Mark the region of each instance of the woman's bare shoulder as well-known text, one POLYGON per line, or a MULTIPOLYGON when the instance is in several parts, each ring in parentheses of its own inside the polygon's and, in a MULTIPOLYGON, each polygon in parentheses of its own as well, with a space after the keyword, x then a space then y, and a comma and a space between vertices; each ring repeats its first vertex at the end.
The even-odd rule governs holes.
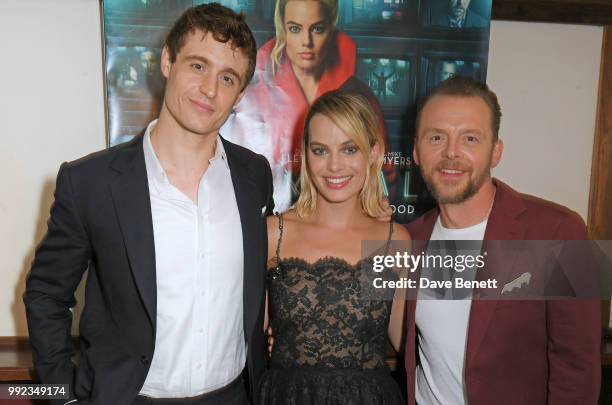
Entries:
POLYGON ((295 210, 289 210, 282 214, 278 214, 271 216, 267 216, 267 229, 269 235, 274 235, 278 236, 281 224, 281 222, 284 229, 288 227, 293 228, 303 223, 303 219, 298 216, 295 212, 295 210))
POLYGON ((267 231, 269 235, 272 235, 278 232, 279 224, 279 220, 278 215, 271 215, 266 218, 267 231))
POLYGON ((289 209, 289 210, 282 214, 283 218, 284 221, 296 223, 296 222, 300 222, 302 220, 297 214, 296 210, 294 209, 289 209))

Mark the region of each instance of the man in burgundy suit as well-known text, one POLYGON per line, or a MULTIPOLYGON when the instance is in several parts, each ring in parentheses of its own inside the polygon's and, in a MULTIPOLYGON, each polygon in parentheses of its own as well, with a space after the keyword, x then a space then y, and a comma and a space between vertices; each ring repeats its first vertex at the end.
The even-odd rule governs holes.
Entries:
MULTIPOLYGON (((408 401, 410 405, 512 404, 523 405, 597 404, 600 382, 600 303, 594 300, 438 300, 424 299, 422 288, 407 304, 408 331, 405 361, 408 379, 408 401)), ((520 193, 492 177, 490 172, 501 160, 503 144, 498 135, 501 113, 497 98, 485 85, 468 78, 454 77, 442 83, 425 101, 417 117, 414 159, 419 166, 427 186, 439 206, 408 225, 414 240, 471 240, 481 244, 496 240, 588 240, 586 228, 578 214, 560 205, 520 193)))

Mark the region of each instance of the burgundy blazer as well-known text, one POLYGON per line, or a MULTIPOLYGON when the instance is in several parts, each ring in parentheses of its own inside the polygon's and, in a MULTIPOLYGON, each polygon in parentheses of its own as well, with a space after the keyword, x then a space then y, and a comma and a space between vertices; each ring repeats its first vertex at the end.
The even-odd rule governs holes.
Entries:
MULTIPOLYGON (((565 404, 596 405, 598 401, 601 375, 600 349, 601 335, 600 301, 582 300, 530 300, 474 300, 470 309, 465 366, 465 380, 468 404, 473 405, 487 404, 506 405, 561 405, 565 404)), ((484 240, 588 240, 585 224, 578 214, 564 207, 545 200, 519 193, 494 178, 497 189, 493 207, 487 223, 484 240)), ((409 405, 415 405, 415 370, 417 362, 417 333, 415 325, 416 299, 407 301, 407 338, 405 356, 409 405)), ((415 242, 429 239, 438 215, 438 209, 433 209, 407 226, 415 242)))

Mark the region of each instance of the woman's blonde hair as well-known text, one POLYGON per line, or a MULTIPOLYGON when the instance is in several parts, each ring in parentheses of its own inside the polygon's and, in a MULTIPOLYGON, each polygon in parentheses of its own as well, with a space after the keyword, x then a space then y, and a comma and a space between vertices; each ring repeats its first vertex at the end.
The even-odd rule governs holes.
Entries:
POLYGON ((289 1, 315 1, 320 3, 323 12, 328 22, 335 28, 338 18, 338 0, 276 0, 274 15, 274 22, 276 34, 276 40, 275 45, 271 53, 272 65, 272 72, 275 73, 281 61, 282 55, 286 46, 286 40, 284 22, 284 17, 286 5, 289 1))
POLYGON ((337 90, 326 93, 316 100, 310 108, 305 120, 301 151, 302 161, 300 172, 300 194, 294 207, 298 216, 303 217, 313 212, 316 208, 318 192, 310 176, 307 150, 310 138, 309 123, 316 114, 325 115, 356 144, 362 154, 368 159, 369 163, 366 169, 366 179, 360 193, 361 208, 369 217, 380 217, 388 215, 385 209, 383 191, 379 176, 382 170, 384 155, 384 146, 381 131, 377 124, 377 120, 368 101, 360 95, 347 93, 337 90), (375 145, 378 145, 378 151, 374 160, 370 158, 371 152, 375 145))

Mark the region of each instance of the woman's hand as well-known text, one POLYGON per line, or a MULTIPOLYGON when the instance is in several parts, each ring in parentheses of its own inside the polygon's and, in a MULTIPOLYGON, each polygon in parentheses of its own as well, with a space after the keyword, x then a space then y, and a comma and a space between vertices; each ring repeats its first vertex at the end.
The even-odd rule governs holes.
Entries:
POLYGON ((271 326, 268 326, 267 330, 267 334, 268 350, 270 356, 271 356, 274 342, 274 339, 272 330, 271 326))

